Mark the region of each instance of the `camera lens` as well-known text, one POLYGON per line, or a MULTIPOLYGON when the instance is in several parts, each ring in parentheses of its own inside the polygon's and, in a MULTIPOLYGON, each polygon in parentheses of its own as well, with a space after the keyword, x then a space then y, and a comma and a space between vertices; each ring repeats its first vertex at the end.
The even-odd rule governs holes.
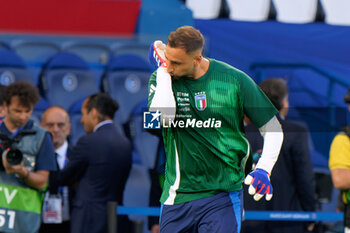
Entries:
POLYGON ((5 153, 6 153, 5 155, 8 163, 12 165, 17 165, 21 163, 23 158, 23 155, 21 151, 17 149, 8 149, 10 150, 5 150, 4 154, 5 153))

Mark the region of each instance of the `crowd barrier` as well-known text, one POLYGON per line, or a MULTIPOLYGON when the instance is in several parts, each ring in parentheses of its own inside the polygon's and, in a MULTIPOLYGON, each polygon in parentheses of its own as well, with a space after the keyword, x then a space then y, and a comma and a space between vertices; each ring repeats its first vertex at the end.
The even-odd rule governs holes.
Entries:
MULTIPOLYGON (((344 217, 343 213, 333 212, 311 212, 289 211, 244 211, 244 220, 269 221, 310 221, 314 222, 325 221, 342 221, 344 217)), ((160 207, 140 207, 122 206, 118 206, 116 202, 107 202, 107 213, 108 229, 107 233, 116 233, 117 219, 117 215, 137 215, 156 216, 160 216, 160 207)))

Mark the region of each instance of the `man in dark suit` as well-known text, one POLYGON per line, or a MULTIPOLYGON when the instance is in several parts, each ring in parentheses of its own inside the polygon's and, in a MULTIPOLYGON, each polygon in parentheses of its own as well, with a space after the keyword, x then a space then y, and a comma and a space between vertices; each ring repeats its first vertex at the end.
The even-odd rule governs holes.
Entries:
MULTIPOLYGON (((270 178, 274 192, 272 200, 268 202, 264 200, 258 204, 252 199, 248 197, 248 192, 245 188, 244 197, 244 204, 245 210, 292 211, 315 211, 316 203, 314 185, 314 179, 308 145, 308 132, 306 128, 294 122, 285 119, 288 112, 289 105, 288 98, 288 90, 285 81, 280 78, 269 78, 258 84, 270 100, 279 111, 280 115, 279 119, 281 123, 284 134, 284 139, 280 153, 270 178)), ((281 221, 277 222, 269 221, 262 222, 246 221, 242 227, 243 233, 293 233, 297 232, 299 233, 312 231, 314 224, 299 222, 285 222, 281 221)), ((253 154, 253 158, 258 158, 259 151, 261 151, 263 144, 263 139, 255 125, 249 124, 246 128, 246 137, 250 143, 253 154)))
MULTIPOLYGON (((43 127, 51 133, 55 151, 57 166, 57 170, 62 170, 68 162, 68 157, 72 150, 71 146, 68 143, 67 138, 70 133, 71 126, 69 119, 69 115, 62 107, 56 106, 52 106, 45 110, 42 116, 41 126, 43 127)), ((43 213, 43 225, 42 223, 39 233, 70 233, 70 206, 72 198, 72 188, 67 186, 59 186, 56 180, 57 172, 50 172, 49 181, 49 185, 48 192, 44 201, 49 203, 52 200, 51 197, 60 198, 62 203, 61 208, 61 223, 56 222, 56 224, 52 223, 56 221, 45 219, 45 214, 46 212, 44 204, 43 213)))
MULTIPOLYGON (((84 101, 81 109, 82 113, 81 121, 87 134, 79 139, 72 153, 66 166, 60 173, 58 180, 63 184, 71 184, 77 181, 77 187, 72 206, 71 223, 71 233, 105 233, 107 226, 106 205, 108 201, 115 201, 122 205, 124 187, 130 171, 132 159, 131 158, 131 145, 127 139, 117 131, 113 123, 114 114, 118 107, 117 103, 110 97, 106 94, 100 93, 89 97, 84 101)), ((125 229, 121 230, 119 227, 123 227, 124 221, 118 221, 118 228, 118 232, 126 232, 125 229)))

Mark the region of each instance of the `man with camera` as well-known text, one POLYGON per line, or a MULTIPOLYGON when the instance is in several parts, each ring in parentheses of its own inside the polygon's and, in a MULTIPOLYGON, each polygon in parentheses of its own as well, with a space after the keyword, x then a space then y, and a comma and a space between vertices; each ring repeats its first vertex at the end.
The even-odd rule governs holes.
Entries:
POLYGON ((42 197, 42 191, 47 185, 49 172, 55 170, 55 166, 53 145, 50 136, 44 129, 37 125, 30 119, 33 109, 39 98, 39 94, 37 89, 33 84, 26 82, 20 81, 12 84, 6 89, 5 96, 5 105, 6 115, 0 127, 2 153, 2 165, 0 171, 0 232, 29 233, 33 233, 37 232, 40 226, 42 197))

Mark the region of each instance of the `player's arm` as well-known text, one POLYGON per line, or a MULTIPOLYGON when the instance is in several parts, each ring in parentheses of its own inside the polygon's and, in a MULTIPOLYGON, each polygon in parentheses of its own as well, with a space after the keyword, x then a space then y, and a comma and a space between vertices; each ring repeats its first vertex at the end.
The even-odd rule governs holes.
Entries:
POLYGON ((280 124, 276 116, 274 116, 271 120, 266 123, 266 124, 259 128, 259 130, 264 139, 263 148, 261 156, 256 166, 256 168, 260 168, 265 170, 267 173, 271 174, 272 169, 278 158, 279 153, 282 145, 283 139, 283 132, 280 124))
POLYGON ((331 171, 331 175, 334 187, 341 190, 350 189, 350 157, 349 159, 350 148, 349 137, 344 134, 338 134, 334 139, 331 145, 329 159, 329 167, 331 171))
POLYGON ((161 118, 161 122, 167 124, 171 120, 175 119, 176 108, 176 104, 172 87, 172 81, 171 77, 167 72, 165 65, 165 60, 160 55, 165 53, 161 50, 165 48, 164 44, 156 46, 156 42, 151 45, 149 54, 149 58, 151 63, 160 65, 155 73, 152 74, 149 84, 149 91, 148 106, 150 111, 158 111, 162 113, 161 118), (161 61, 163 62, 156 62, 161 61))
POLYGON ((265 195, 266 200, 271 200, 273 194, 273 190, 272 186, 270 182, 270 176, 272 169, 278 158, 279 153, 282 145, 283 139, 283 132, 280 124, 276 116, 273 116, 266 124, 259 128, 259 130, 264 139, 263 148, 262 152, 261 157, 258 162, 254 171, 248 174, 245 180, 245 184, 250 185, 248 191, 250 195, 254 195, 254 200, 258 201, 265 195))
POLYGON ((336 169, 332 169, 331 172, 332 180, 335 188, 342 190, 350 189, 350 169, 342 168, 338 168, 336 169))
POLYGON ((255 170, 248 174, 245 180, 245 184, 250 185, 248 190, 250 195, 254 195, 254 199, 258 201, 265 195, 266 200, 270 200, 272 198, 273 190, 270 181, 270 177, 271 171, 278 157, 283 140, 283 134, 281 126, 276 116, 278 112, 263 92, 249 76, 242 72, 241 72, 237 80, 240 82, 241 88, 241 96, 243 102, 244 112, 254 125, 258 127, 260 132, 264 139, 263 148, 261 156, 255 170))

